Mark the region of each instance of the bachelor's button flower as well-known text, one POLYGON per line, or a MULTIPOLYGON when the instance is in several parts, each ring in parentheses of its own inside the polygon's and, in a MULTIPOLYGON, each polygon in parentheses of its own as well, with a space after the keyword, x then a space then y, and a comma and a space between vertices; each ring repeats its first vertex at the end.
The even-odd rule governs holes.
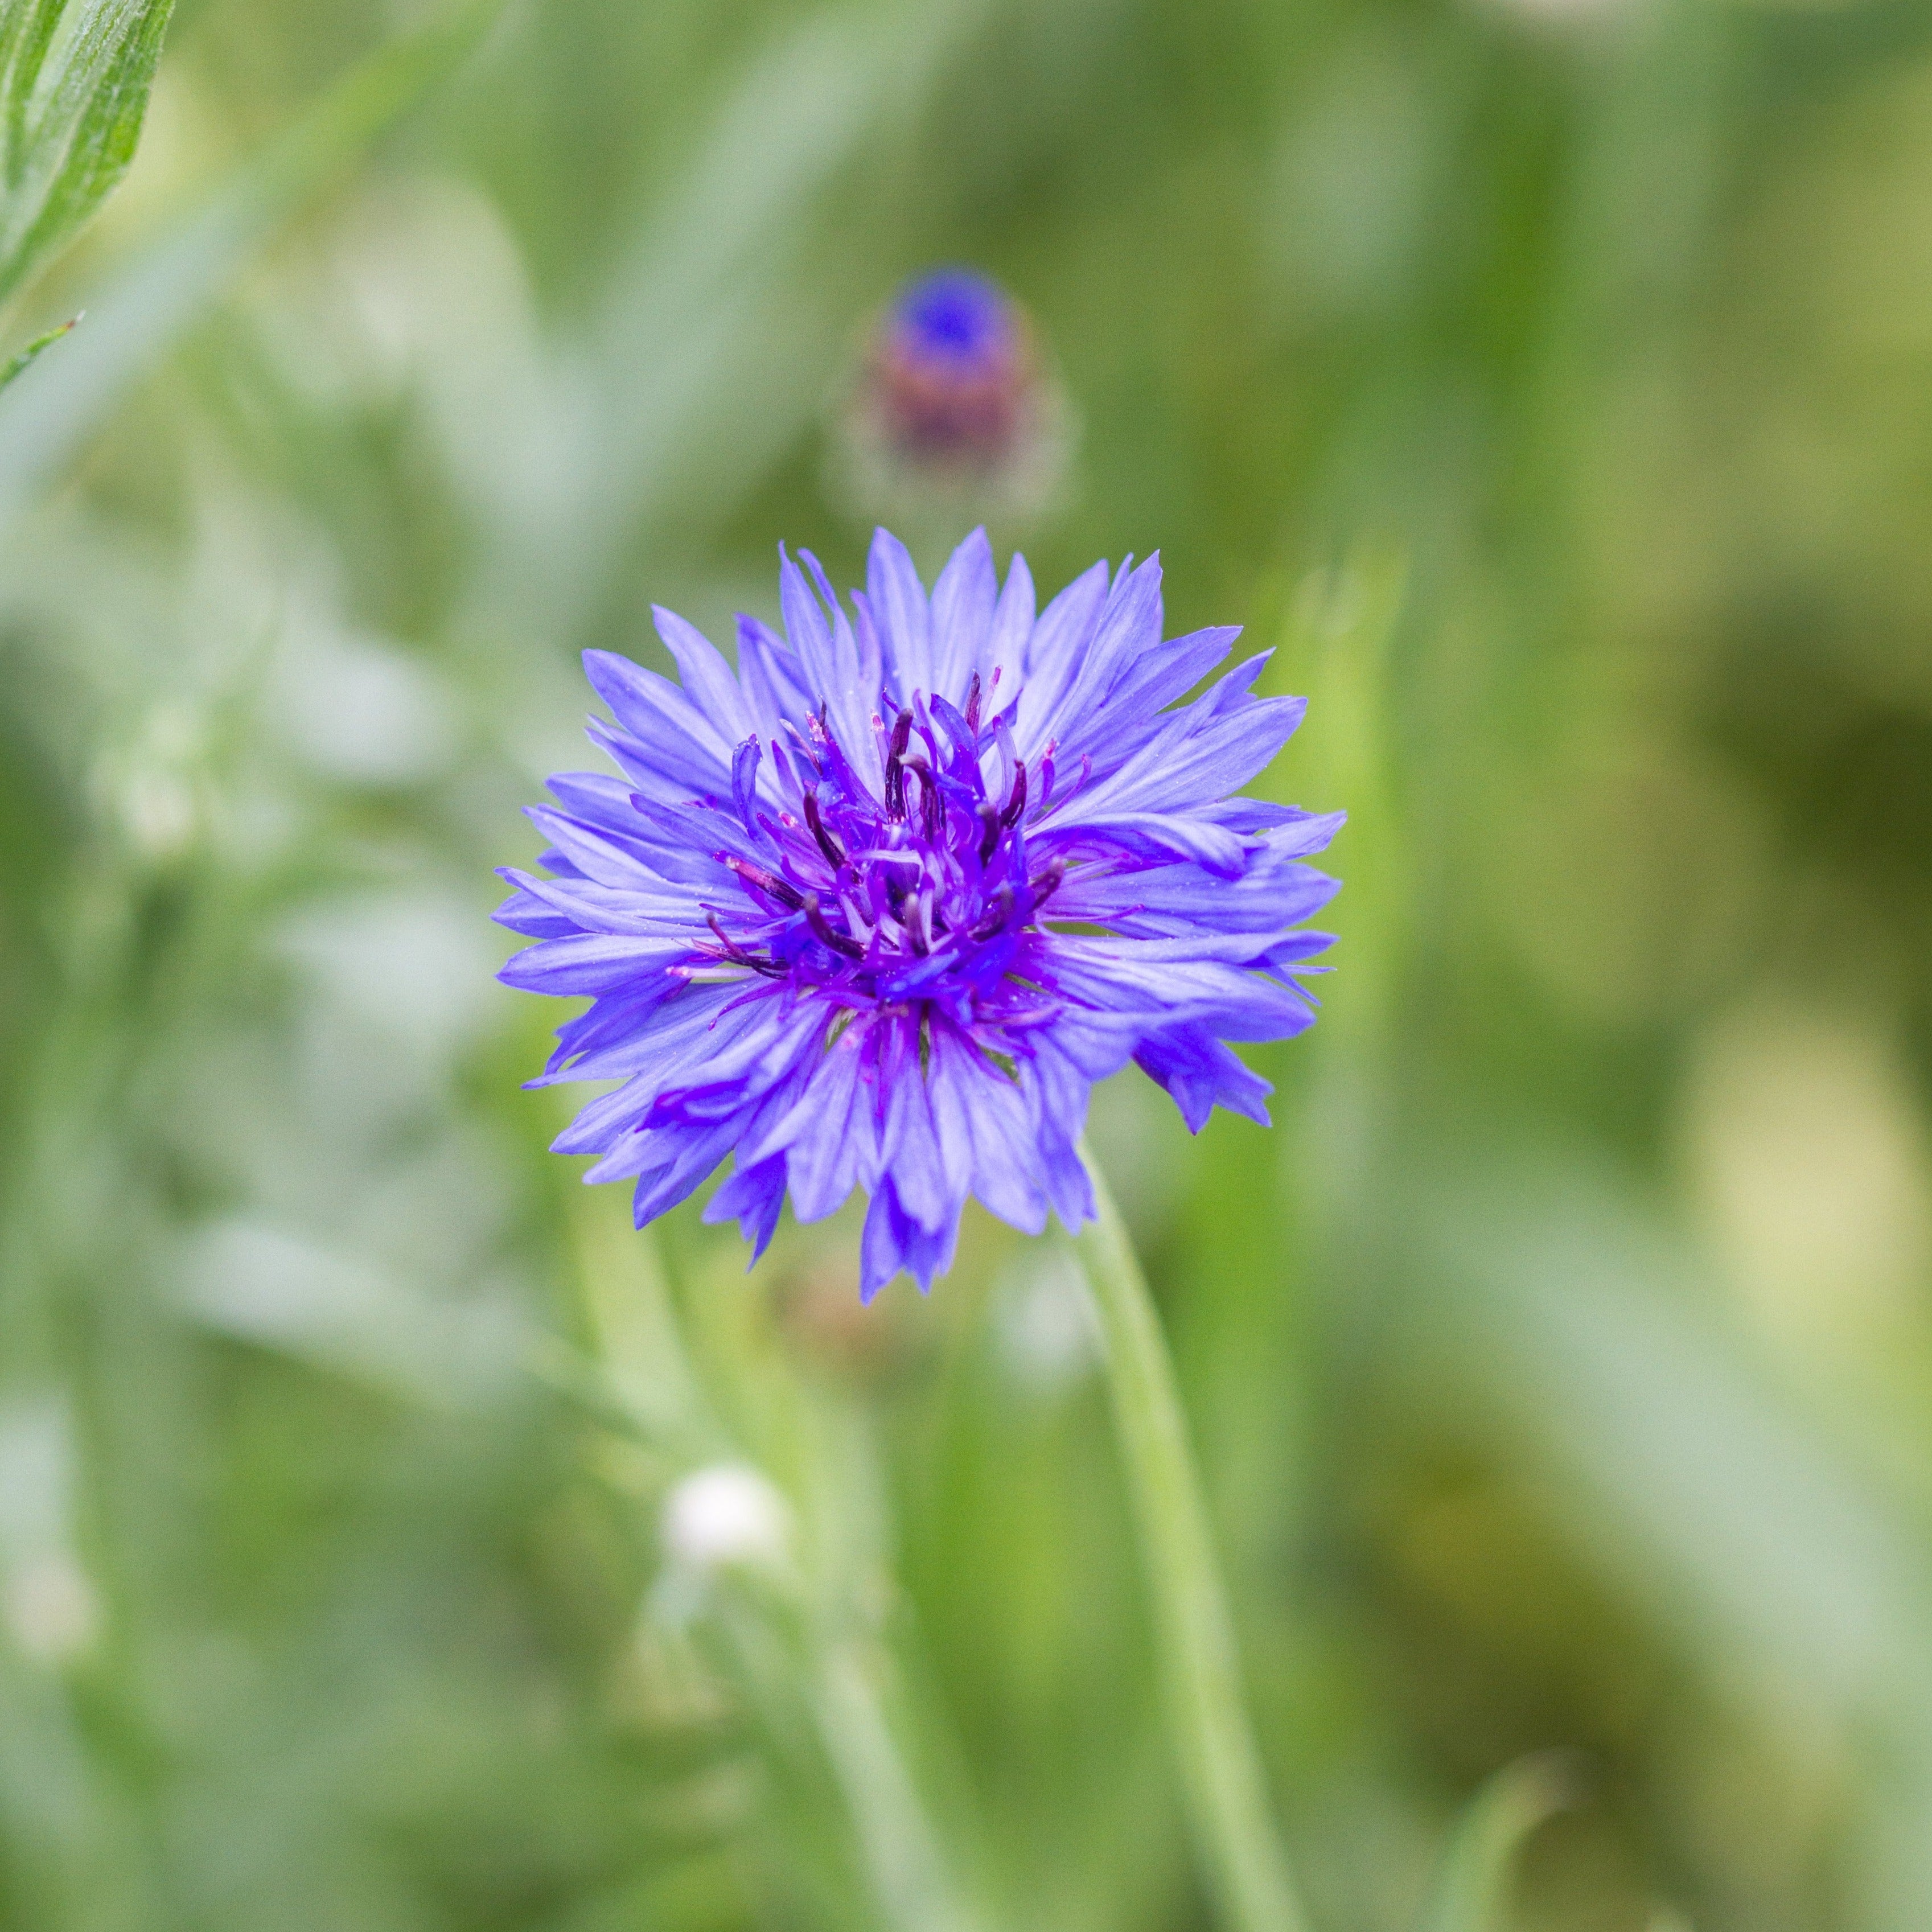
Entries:
POLYGON ((913 460, 990 465, 1007 451, 1018 432, 1034 366, 1030 334, 1023 314, 996 285, 970 271, 951 270, 932 274, 904 290, 882 320, 870 358, 886 430, 896 446, 913 460))
POLYGON ((1184 706, 1174 704, 1227 656, 1238 632, 1219 628, 1162 642, 1159 562, 1089 569, 1036 616, 1031 578, 1017 554, 1001 590, 983 530, 958 547, 928 597, 903 545, 882 530, 848 616, 814 558, 780 556, 784 636, 741 617, 737 673, 691 625, 667 610, 656 616, 681 683, 604 652, 586 654, 590 680, 615 716, 590 731, 622 776, 560 775, 532 818, 551 842, 540 876, 516 872, 499 920, 536 940, 502 969, 511 986, 592 1000, 564 1027, 544 1081, 616 1080, 554 1144, 560 1152, 601 1155, 587 1180, 634 1179, 639 1226, 686 1196, 729 1154, 735 1166, 705 1210, 708 1221, 734 1218, 761 1253, 788 1191, 799 1219, 815 1221, 866 1190, 860 1288, 868 1298, 902 1268, 925 1286, 949 1267, 968 1196, 1030 1234, 1053 1212, 1072 1230, 1095 1212, 1078 1147, 1092 1084, 1134 1060, 1168 1091, 1195 1131, 1216 1103, 1264 1122, 1267 1086, 1226 1044, 1297 1034, 1313 1017, 1298 979, 1328 939, 1298 928, 1336 889, 1307 864, 1341 820, 1229 794, 1266 766, 1300 721, 1303 701, 1251 694, 1264 658, 1250 658, 1184 706))
POLYGON ((872 327, 841 424, 844 490, 861 508, 970 499, 1006 513, 1037 511, 1050 499, 1065 464, 1066 408, 1058 388, 1046 370, 1026 312, 996 283, 974 271, 956 267, 934 271, 908 284, 884 310, 872 327))

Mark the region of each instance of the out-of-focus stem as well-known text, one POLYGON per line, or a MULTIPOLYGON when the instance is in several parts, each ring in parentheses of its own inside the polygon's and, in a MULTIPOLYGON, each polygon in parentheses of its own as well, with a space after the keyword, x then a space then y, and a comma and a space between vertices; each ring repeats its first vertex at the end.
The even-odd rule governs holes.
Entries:
POLYGON ((976 1921, 954 1890, 946 1861, 887 1720, 878 1690, 857 1649, 850 1642, 826 1648, 813 1700, 822 1739, 843 1787, 873 1886, 890 1923, 902 1932, 980 1932, 976 1921))
POLYGON ((1156 1631, 1162 1690, 1193 1837, 1225 1922, 1236 1932, 1304 1932, 1306 1926, 1286 1853, 1272 1820, 1258 1754, 1245 1706, 1234 1634, 1186 1430, 1160 1321, 1124 1226, 1096 1166, 1088 1156, 1100 1214, 1076 1244, 1100 1316, 1110 1396, 1156 1631))
MULTIPOLYGON (((722 1575, 710 1580, 712 1617, 735 1686, 778 1738, 791 1735, 796 1716, 804 1716, 817 1736, 817 1757, 788 1763, 789 1775, 831 1780, 849 1822, 861 1871, 873 1892, 879 1923, 895 1932, 984 1932, 980 1917, 956 1889, 948 1859, 891 1724, 880 1680, 890 1660, 872 1653, 866 1638, 810 1579, 788 1564, 773 1574, 722 1575)), ((751 1460, 716 1416, 682 1333, 655 1229, 638 1232, 593 1196, 579 1195, 570 1214, 570 1230, 595 1351, 609 1399, 644 1439, 685 1465, 751 1460)), ((835 1600, 850 1585, 832 1580, 835 1600)))

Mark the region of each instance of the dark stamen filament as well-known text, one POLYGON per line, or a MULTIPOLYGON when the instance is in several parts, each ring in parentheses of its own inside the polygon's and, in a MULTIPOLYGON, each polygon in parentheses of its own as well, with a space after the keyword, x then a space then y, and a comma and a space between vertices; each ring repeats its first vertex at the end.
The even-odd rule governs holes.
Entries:
POLYGON ((819 848, 835 871, 845 864, 846 854, 823 821, 815 790, 807 790, 804 796, 804 809, 806 822, 819 848))
POLYGON ((1022 762, 1018 766, 1011 794, 1000 819, 1002 826, 1010 826, 1016 822, 1025 810, 1028 788, 1028 769, 1022 762))
POLYGON ((722 862, 747 884, 791 910, 799 910, 804 902, 801 894, 786 880, 766 869, 730 854, 718 854, 722 862))
POLYGON ((850 937, 836 931, 824 916, 817 894, 808 894, 804 899, 803 908, 808 926, 821 942, 834 951, 856 959, 864 958, 864 949, 850 937))
POLYGON ((786 977, 784 969, 768 958, 748 952, 726 934, 716 912, 706 914, 706 922, 716 938, 725 959, 732 964, 750 969, 766 977, 786 977))
POLYGON ((922 756, 905 760, 906 768, 916 773, 920 779, 920 820, 922 834, 928 843, 937 843, 944 824, 944 801, 930 766, 922 756))
POLYGON ((989 862, 997 846, 1002 824, 1001 814, 991 800, 982 800, 979 808, 982 830, 977 855, 980 863, 983 866, 989 862))
POLYGON ((902 820, 907 815, 904 785, 904 753, 909 743, 913 721, 910 709, 901 712, 895 721, 885 771, 886 806, 889 818, 902 820))
POLYGON ((1004 926, 1010 915, 1016 897, 1012 886, 1003 884, 995 892, 994 907, 973 930, 970 937, 976 941, 991 938, 1004 926))

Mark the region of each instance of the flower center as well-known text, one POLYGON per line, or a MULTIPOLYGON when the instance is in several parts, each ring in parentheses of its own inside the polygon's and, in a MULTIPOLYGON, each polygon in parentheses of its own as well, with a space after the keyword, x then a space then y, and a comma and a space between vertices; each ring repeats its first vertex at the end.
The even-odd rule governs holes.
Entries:
POLYGON ((820 712, 772 748, 787 806, 775 816, 760 808, 751 783, 761 752, 754 740, 740 748, 739 814, 760 846, 760 856, 718 853, 744 887, 737 903, 706 908, 716 946, 704 958, 823 991, 848 1005, 930 1000, 969 1019, 989 995, 1009 1004, 1024 937, 1064 876, 1058 860, 1030 868, 1025 847, 1028 824, 1051 802, 1054 780, 1051 745, 1030 769, 1018 756, 1005 718, 981 722, 981 684, 976 676, 963 712, 940 698, 916 693, 904 709, 885 699, 872 721, 880 780, 877 790, 860 776, 820 712))

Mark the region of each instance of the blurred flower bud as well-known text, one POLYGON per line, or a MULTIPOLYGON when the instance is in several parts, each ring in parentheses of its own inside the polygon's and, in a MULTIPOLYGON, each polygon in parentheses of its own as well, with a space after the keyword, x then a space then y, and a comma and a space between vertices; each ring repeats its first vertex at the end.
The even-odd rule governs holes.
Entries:
POLYGON ((867 519, 916 516, 922 508, 968 514, 1025 517, 1050 507, 1064 478, 1069 448, 1068 412, 1063 394, 1046 369, 1033 327, 1024 309, 992 280, 969 269, 949 267, 930 272, 905 286, 874 321, 842 411, 834 482, 851 509, 867 519))
POLYGON ((208 827, 214 803, 209 772, 206 721, 193 709, 180 704, 163 704, 146 715, 130 739, 104 754, 94 772, 95 793, 105 814, 143 862, 164 869, 184 860, 208 827))
POLYGON ((86 1653, 95 1640, 100 1622, 98 1600, 89 1580, 72 1558, 58 1551, 49 1551, 33 1558, 8 1575, 0 1600, 7 1626, 24 1652, 39 1663, 52 1666, 70 1663, 86 1653))
POLYGON ((790 1513, 783 1496, 764 1475, 746 1465, 719 1464, 700 1469, 680 1481, 671 1490, 664 1504, 660 1529, 667 1556, 680 1570, 701 1575, 737 1566, 772 1568, 782 1565, 788 1552, 790 1513))

